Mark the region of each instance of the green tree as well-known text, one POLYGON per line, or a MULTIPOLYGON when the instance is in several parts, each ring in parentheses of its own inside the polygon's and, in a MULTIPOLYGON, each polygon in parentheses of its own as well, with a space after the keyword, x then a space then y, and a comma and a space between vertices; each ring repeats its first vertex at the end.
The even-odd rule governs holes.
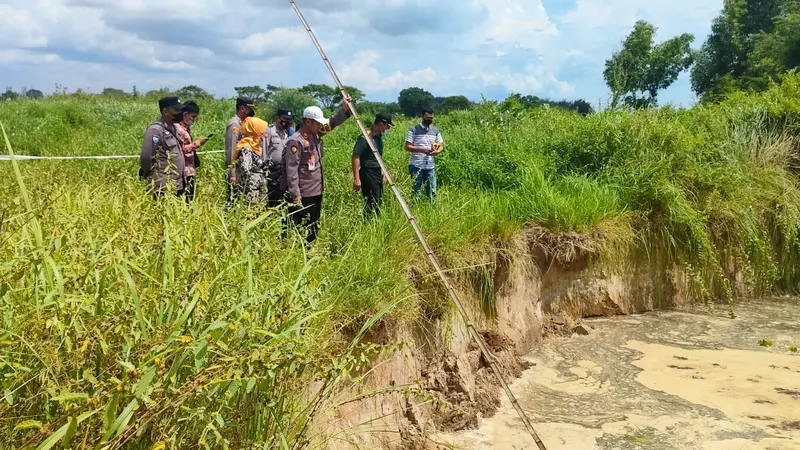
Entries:
POLYGON ((190 86, 185 86, 178 90, 175 94, 180 97, 182 101, 190 99, 210 99, 214 97, 203 89, 198 86, 194 85, 188 85, 190 86))
POLYGON ((634 107, 644 107, 657 105, 657 92, 670 86, 676 80, 680 73, 691 66, 693 59, 693 53, 690 46, 694 38, 691 34, 683 34, 654 46, 655 26, 645 21, 638 21, 631 32, 623 42, 621 50, 614 52, 611 58, 606 61, 604 75, 606 82, 612 93, 611 107, 615 107, 621 103, 634 107))
POLYGON ((800 0, 791 0, 783 3, 770 31, 760 33, 755 37, 752 50, 748 57, 749 66, 748 75, 749 87, 761 90, 766 89, 770 83, 779 81, 781 74, 800 66, 800 0))
POLYGON ((31 90, 26 90, 25 95, 26 97, 31 98, 43 98, 44 96, 43 92, 39 90, 35 89, 29 89, 31 90))
MULTIPOLYGON (((290 109, 297 118, 301 118, 304 109, 309 106, 320 106, 320 102, 309 94, 299 89, 272 86, 271 94, 269 99, 266 104, 265 118, 269 121, 273 121, 279 109, 290 109)), ((257 110, 257 115, 262 116, 261 110, 257 110)))
POLYGON ((234 89, 238 96, 245 96, 251 98, 257 104, 261 104, 267 102, 270 98, 273 92, 265 89, 259 86, 243 86, 241 87, 235 87, 234 89))
POLYGON ((789 16, 797 12, 797 0, 725 0, 721 13, 712 23, 711 33, 697 54, 696 63, 691 72, 692 89, 704 101, 714 101, 723 97, 732 91, 742 89, 762 89, 766 87, 770 78, 774 78, 789 65, 784 58, 788 55, 790 44, 782 38, 791 35, 793 20, 789 16))
POLYGON ((11 86, 7 86, 6 91, 2 94, 0 94, 0 101, 7 100, 14 100, 20 97, 20 94, 14 91, 13 91, 11 86))
MULTIPOLYGON (((298 90, 313 97, 326 109, 332 109, 338 107, 342 101, 342 96, 340 90, 336 87, 323 84, 307 84, 298 90)), ((357 88, 350 86, 344 86, 345 92, 346 90, 355 104, 364 99, 364 93, 357 88)))
MULTIPOLYGON (((350 86, 344 86, 345 91, 349 94, 353 103, 359 103, 365 100, 365 95, 360 89, 350 86)), ((337 89, 336 93, 334 97, 334 103, 332 107, 341 104, 342 100, 341 92, 337 89)))
POLYGON ((151 100, 158 99, 163 97, 172 95, 172 93, 169 89, 165 87, 161 87, 160 89, 152 90, 146 92, 145 97, 146 98, 151 100))
POLYGON ((432 107, 435 103, 435 98, 431 93, 418 87, 410 87, 400 91, 398 99, 398 103, 403 114, 409 117, 417 117, 421 116, 421 110, 426 107, 432 107))
POLYGON ((457 96, 451 96, 443 98, 437 105, 437 111, 443 113, 459 110, 466 110, 470 109, 473 105, 471 101, 466 97, 462 95, 457 96))
POLYGON ((365 101, 360 103, 355 107, 360 115, 373 116, 380 112, 383 112, 395 115, 400 114, 401 112, 398 102, 377 102, 365 101))
POLYGON ((329 109, 332 108, 335 103, 335 99, 337 95, 340 95, 337 88, 323 84, 307 84, 299 89, 299 91, 316 99, 321 104, 323 108, 329 109))
POLYGON ((118 99, 127 97, 127 95, 123 90, 114 88, 104 88, 101 94, 101 95, 118 99))

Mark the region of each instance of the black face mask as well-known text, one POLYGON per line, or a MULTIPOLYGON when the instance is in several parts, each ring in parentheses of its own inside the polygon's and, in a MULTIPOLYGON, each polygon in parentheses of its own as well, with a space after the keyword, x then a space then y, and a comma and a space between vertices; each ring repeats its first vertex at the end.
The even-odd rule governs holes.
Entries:
POLYGON ((184 113, 182 112, 175 114, 172 117, 172 119, 174 123, 178 123, 182 121, 183 119, 184 113))
POLYGON ((424 119, 422 122, 423 125, 427 127, 429 127, 432 123, 432 119, 424 119))
POLYGON ((282 121, 280 122, 281 126, 284 130, 286 130, 290 129, 293 123, 291 120, 289 121, 282 121))
POLYGON ((255 112, 254 109, 250 109, 248 113, 248 117, 253 117, 255 116, 255 112))

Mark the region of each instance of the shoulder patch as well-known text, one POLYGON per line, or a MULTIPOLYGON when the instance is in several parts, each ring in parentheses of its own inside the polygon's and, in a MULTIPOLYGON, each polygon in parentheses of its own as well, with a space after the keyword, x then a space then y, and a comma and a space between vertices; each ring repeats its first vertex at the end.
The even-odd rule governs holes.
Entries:
POLYGON ((307 140, 306 139, 304 145, 306 146, 310 146, 310 142, 307 140))
POLYGON ((233 134, 237 134, 239 132, 239 128, 235 127, 233 129, 233 134))
POLYGON ((154 134, 152 138, 153 145, 154 144, 158 144, 158 143, 160 140, 160 136, 154 134))
POLYGON ((298 152, 297 151, 297 147, 296 146, 292 146, 291 148, 291 152, 294 153, 298 152))

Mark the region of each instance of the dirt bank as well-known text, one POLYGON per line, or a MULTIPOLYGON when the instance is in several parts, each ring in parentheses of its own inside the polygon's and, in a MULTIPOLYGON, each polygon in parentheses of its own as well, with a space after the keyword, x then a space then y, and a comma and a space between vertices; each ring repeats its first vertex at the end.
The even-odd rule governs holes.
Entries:
MULTIPOLYGON (((640 258, 630 256, 614 269, 591 258, 592 242, 576 235, 575 239, 557 239, 539 230, 532 230, 497 255, 514 255, 513 259, 499 256, 490 264, 493 268, 491 310, 487 312, 485 297, 481 299, 469 283, 459 283, 459 293, 476 325, 483 333, 509 381, 519 377, 531 364, 521 357, 538 347, 544 336, 570 334, 583 317, 608 316, 651 311, 658 307, 669 308, 682 307, 688 303, 686 284, 680 271, 657 271, 640 258)), ((426 322, 383 330, 394 342, 405 342, 403 349, 375 366, 358 392, 349 392, 339 400, 343 405, 327 415, 323 427, 335 438, 325 443, 327 449, 376 448, 437 448, 429 438, 437 433, 478 428, 480 418, 493 417, 502 406, 501 392, 488 366, 470 340, 460 319, 452 309, 426 322)), ((429 286, 419 286, 424 295, 444 295, 429 286)), ((557 432, 568 434, 575 431, 573 426, 567 426, 557 432)), ((580 368, 590 374, 592 367, 580 368)), ((416 279, 424 279, 418 274, 410 274, 416 279)))

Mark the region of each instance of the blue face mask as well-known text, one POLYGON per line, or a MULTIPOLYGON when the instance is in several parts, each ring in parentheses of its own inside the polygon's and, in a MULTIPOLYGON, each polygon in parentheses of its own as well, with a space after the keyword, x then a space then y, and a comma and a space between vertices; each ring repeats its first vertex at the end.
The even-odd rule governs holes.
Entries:
POLYGON ((193 120, 186 120, 185 122, 187 126, 191 128, 195 123, 193 120))

